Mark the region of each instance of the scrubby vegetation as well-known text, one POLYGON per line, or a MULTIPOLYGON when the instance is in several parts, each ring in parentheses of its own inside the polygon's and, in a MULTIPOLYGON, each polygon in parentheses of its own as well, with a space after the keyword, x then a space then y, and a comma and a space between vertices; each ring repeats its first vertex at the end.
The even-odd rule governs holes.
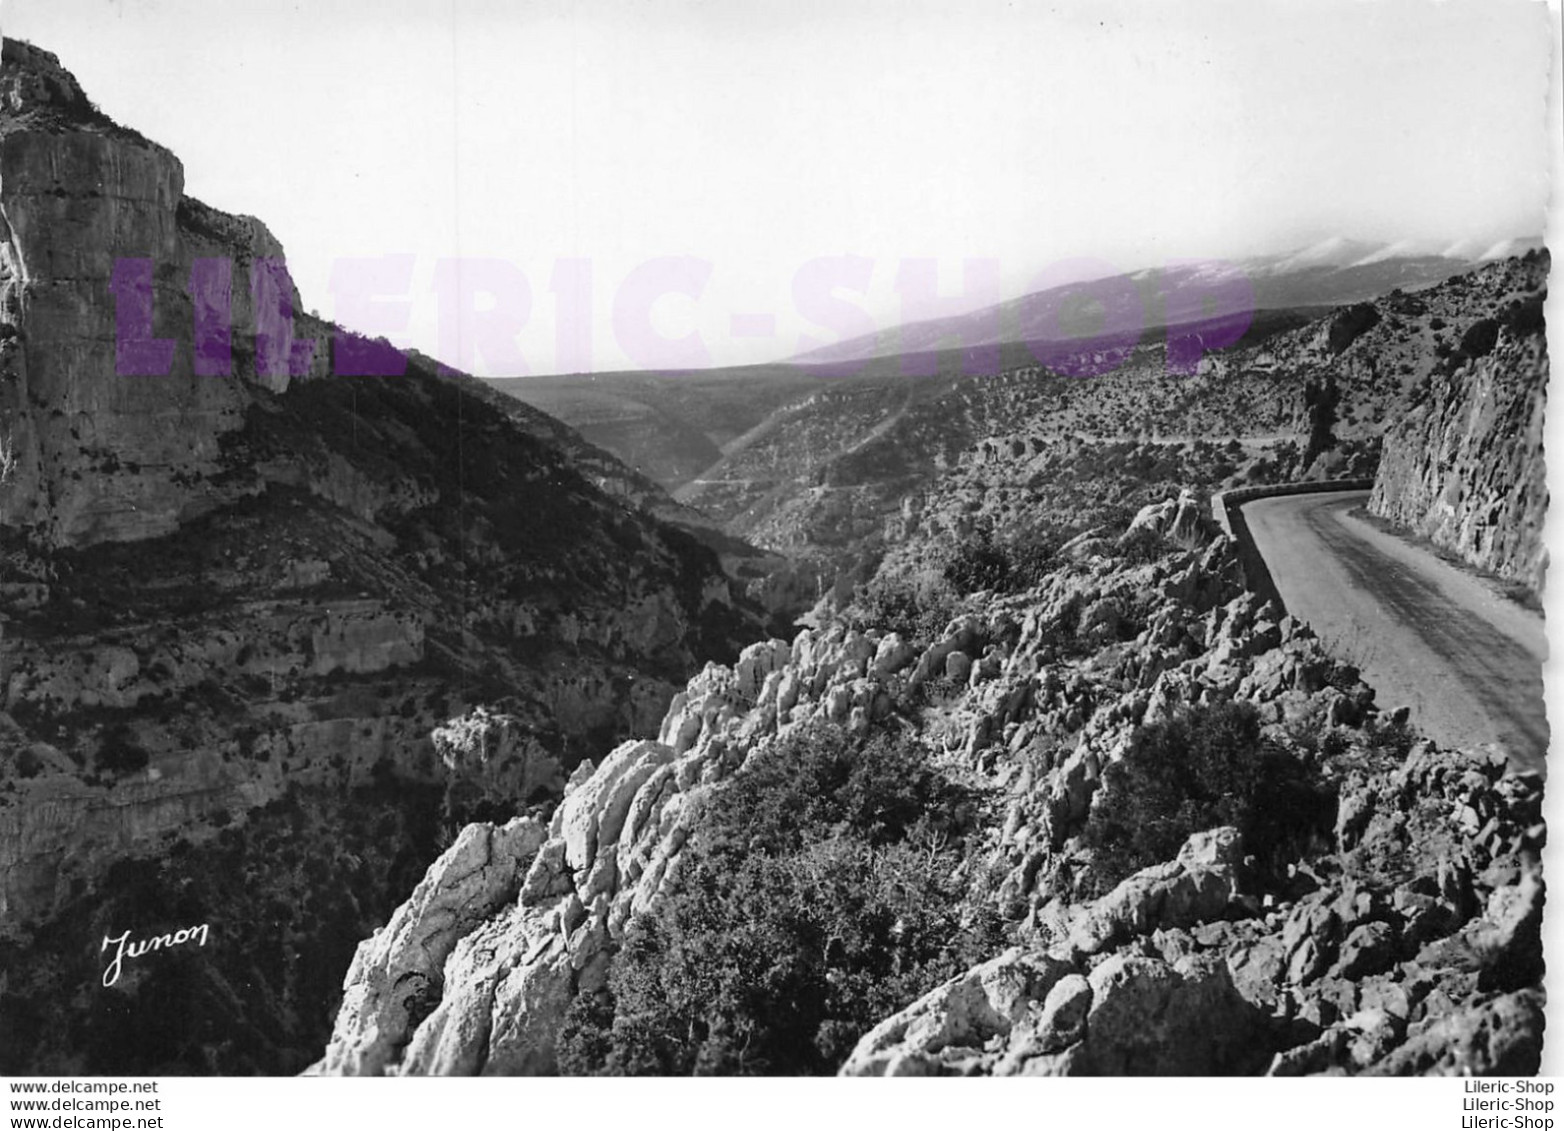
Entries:
POLYGON ((900 633, 911 640, 927 640, 938 634, 955 613, 958 596, 942 576, 926 572, 913 574, 878 574, 860 590, 846 614, 849 623, 861 629, 875 627, 900 633))
POLYGON ((1037 585, 1055 565, 1058 547, 1068 539, 1075 531, 1043 527, 1005 537, 996 535, 991 524, 986 523, 979 526, 973 536, 957 545, 944 565, 942 573, 944 580, 958 592, 965 594, 989 590, 1001 592, 1020 592, 1037 585))
POLYGON ((1277 872, 1317 835, 1328 833, 1335 813, 1333 793, 1303 761, 1274 741, 1262 737, 1258 713, 1247 701, 1195 707, 1185 714, 1144 727, 1129 756, 1106 767, 1101 798, 1094 805, 1085 832, 1085 842, 1092 850, 1092 880, 1104 892, 1137 870, 1172 858, 1191 833, 1223 824, 1237 827, 1262 874, 1277 872))
POLYGON ((654 910, 633 920, 603 996, 580 995, 567 1017, 560 1044, 561 1071, 574 1074, 818 1074, 832 1072, 872 1024, 994 951, 1003 939, 963 840, 978 799, 933 766, 925 749, 910 737, 881 732, 865 741, 834 727, 817 726, 782 740, 709 800, 687 848, 679 887, 654 910))
POLYGON ((914 567, 881 569, 856 595, 847 617, 857 628, 896 631, 911 639, 927 640, 937 635, 962 608, 963 599, 984 592, 1004 594, 1023 592, 1041 583, 1058 564, 1057 550, 1077 532, 1074 528, 1059 527, 1046 523, 1005 534, 996 534, 992 522, 981 522, 968 538, 939 546, 914 567))
POLYGON ((1148 527, 1142 527, 1128 532, 1119 539, 1117 545, 1118 556, 1129 565, 1145 564, 1157 560, 1170 549, 1166 539, 1155 530, 1148 527))
POLYGON ((133 729, 127 724, 121 723, 109 729, 102 739, 96 755, 96 767, 113 774, 127 774, 147 767, 150 755, 137 739, 133 729))

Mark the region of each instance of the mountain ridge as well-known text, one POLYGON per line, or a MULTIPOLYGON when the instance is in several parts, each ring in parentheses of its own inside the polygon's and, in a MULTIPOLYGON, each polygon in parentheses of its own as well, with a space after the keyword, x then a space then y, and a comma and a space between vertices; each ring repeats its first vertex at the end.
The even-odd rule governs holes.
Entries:
MULTIPOLYGON (((1461 244, 1453 244, 1438 252, 1423 244, 1387 244, 1337 237, 1289 252, 1227 260, 1186 260, 1172 266, 1147 268, 1030 293, 961 315, 906 323, 869 335, 813 349, 787 359, 794 364, 839 364, 920 351, 955 336, 969 349, 1027 342, 1040 349, 1093 334, 1092 320, 1082 318, 1077 328, 1062 324, 1068 301, 1085 295, 1110 304, 1103 326, 1151 331, 1234 314, 1305 307, 1332 307, 1372 299, 1393 290, 1426 287, 1487 262, 1541 247, 1541 237, 1521 237, 1497 243, 1476 256, 1449 257, 1461 244), (1140 307, 1124 300, 1119 281, 1136 282, 1140 307), (1196 313, 1197 317, 1167 315, 1168 307, 1196 313)), ((1046 350, 1036 359, 1045 365, 1055 351, 1046 350)))

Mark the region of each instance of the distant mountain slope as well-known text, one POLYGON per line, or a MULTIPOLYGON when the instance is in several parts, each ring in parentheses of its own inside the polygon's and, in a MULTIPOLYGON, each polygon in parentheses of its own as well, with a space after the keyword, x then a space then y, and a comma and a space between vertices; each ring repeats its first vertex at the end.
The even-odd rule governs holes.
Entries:
POLYGON ((604 448, 671 491, 719 460, 726 449, 775 410, 826 385, 829 379, 805 369, 777 364, 690 372, 621 372, 521 378, 490 378, 489 385, 567 422, 590 441, 604 448))
POLYGON ((522 378, 493 380, 490 385, 555 416, 568 415, 574 420, 574 429, 603 447, 621 453, 647 476, 665 484, 677 485, 719 459, 722 453, 710 437, 688 423, 659 408, 613 392, 553 383, 546 387, 539 380, 522 378))
MULTIPOLYGON (((487 379, 488 385, 568 423, 591 443, 609 451, 626 464, 676 494, 694 479, 714 477, 719 463, 756 443, 813 396, 846 392, 854 396, 882 396, 894 403, 908 394, 902 386, 927 380, 937 384, 964 376, 985 375, 1034 366, 1039 362, 1025 343, 1010 342, 1000 348, 997 366, 961 347, 933 348, 924 353, 858 359, 849 366, 780 363, 690 371, 632 371, 487 379)), ((1243 341, 1254 341, 1303 324, 1323 312, 1317 310, 1263 311, 1248 319, 1243 341)))
POLYGON ((1344 305, 1371 299, 1395 290, 1423 288, 1492 260, 1542 246, 1540 238, 1515 240, 1471 254, 1457 245, 1437 253, 1407 245, 1380 245, 1338 238, 1289 253, 1228 262, 1214 261, 1143 270, 1122 276, 1044 290, 958 316, 915 322, 812 350, 791 359, 794 363, 817 365, 924 352, 958 339, 969 348, 1014 343, 1067 343, 1071 338, 1091 335, 1099 327, 1141 326, 1150 329, 1239 313, 1344 305), (1083 292, 1105 304, 1101 323, 1075 306, 1083 292), (1232 287, 1235 276, 1248 284, 1232 287))

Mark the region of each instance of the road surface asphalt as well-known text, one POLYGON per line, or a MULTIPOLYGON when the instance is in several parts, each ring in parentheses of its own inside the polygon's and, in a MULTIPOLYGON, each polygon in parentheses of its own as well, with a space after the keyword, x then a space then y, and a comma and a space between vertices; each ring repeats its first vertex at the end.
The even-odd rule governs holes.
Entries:
POLYGON ((1263 498, 1242 507, 1250 532, 1289 612, 1308 622, 1337 656, 1358 666, 1382 710, 1409 705, 1413 726, 1443 746, 1501 745, 1515 768, 1544 771, 1548 739, 1542 675, 1547 646, 1543 617, 1504 598, 1493 585, 1349 513, 1366 505, 1368 491, 1350 491, 1263 498))

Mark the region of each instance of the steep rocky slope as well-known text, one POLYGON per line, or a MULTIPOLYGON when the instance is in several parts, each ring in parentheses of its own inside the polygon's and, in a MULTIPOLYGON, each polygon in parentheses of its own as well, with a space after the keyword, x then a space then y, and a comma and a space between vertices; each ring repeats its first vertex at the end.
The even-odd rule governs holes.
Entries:
POLYGON ((1543 436, 1548 371, 1541 295, 1516 299, 1500 309, 1476 310, 1450 328, 1455 346, 1414 391, 1401 418, 1388 433, 1370 507, 1372 512, 1420 533, 1476 565, 1539 593, 1547 563, 1543 532, 1548 502, 1543 436))
POLYGON ((401 876, 421 869, 462 819, 486 811, 488 786, 519 802, 516 750, 537 748, 565 765, 655 721, 690 672, 761 630, 708 544, 671 520, 686 516, 660 489, 555 421, 476 382, 303 316, 279 246, 258 220, 228 216, 184 195, 182 166, 171 153, 105 118, 48 52, 6 39, 0 90, 0 788, 0 1071, 296 1070, 321 1038, 353 939, 387 912, 401 876), (100 938, 129 928, 138 937, 209 919, 213 945, 188 960, 196 969, 101 987, 100 938), (497 757, 445 758, 430 732, 485 702, 503 709, 529 741, 497 757), (156 1032, 174 986, 191 985, 186 1036, 166 1042, 71 1040, 66 1034, 156 1032), (312 878, 372 874, 352 900, 308 895, 312 878), (286 862, 268 869, 262 852, 309 830, 343 830, 290 845, 286 862))
MULTIPOLYGON (((1357 672, 1325 653, 1308 628, 1241 590, 1235 554, 1188 498, 1143 508, 1122 538, 1077 540, 1042 581, 1018 594, 974 593, 950 624, 925 637, 835 624, 747 647, 732 667, 709 665, 672 703, 655 738, 627 742, 575 775, 553 817, 469 826, 382 930, 359 945, 331 1041, 315 1070, 332 1073, 532 1073, 572 1070, 627 1071, 609 1050, 657 1034, 656 1019, 615 1009, 670 993, 681 945, 661 911, 691 883, 718 900, 725 878, 700 866, 720 803, 800 734, 817 743, 824 727, 922 748, 970 797, 914 856, 948 870, 948 834, 966 846, 949 880, 976 902, 888 923, 877 965, 883 978, 915 957, 936 922, 985 909, 1003 918, 1011 945, 872 1026, 833 1020, 819 1030, 819 1047, 845 1047, 844 1070, 852 1073, 1535 1072, 1541 1045, 1540 782, 1479 753, 1437 750, 1378 713, 1357 672), (1110 831, 1141 775, 1212 719, 1234 761, 1226 774, 1292 789, 1255 809, 1211 807, 1187 792, 1188 811, 1236 818, 1202 823, 1115 885, 1110 831)), ((697 1020, 674 1031, 721 1054, 734 1017, 765 1028, 766 1006, 746 1015, 743 998, 812 968, 827 1002, 866 967, 817 969, 831 942, 810 934, 797 953, 775 953, 770 935, 728 954, 748 975, 729 997, 696 998, 697 1020)), ((820 899, 891 864, 885 845, 847 874, 806 851, 797 881, 820 899)), ((1156 820, 1181 811, 1176 781, 1156 820)), ((772 818, 758 810, 748 818, 755 838, 772 818)))
MULTIPOLYGON (((1147 479, 1132 467, 1190 460, 1198 444, 1223 449, 1219 457, 1196 460, 1223 485, 1269 482, 1306 473, 1326 477, 1374 473, 1380 438, 1411 397, 1457 354, 1464 329, 1542 287, 1547 263, 1535 256, 1496 261, 1416 291, 1398 291, 1332 311, 1263 312, 1241 342, 1206 355, 1192 374, 1169 364, 1166 343, 1152 336, 1133 347, 1074 357, 1053 367, 1084 375, 1062 375, 1011 349, 999 371, 963 376, 955 352, 932 356, 928 373, 905 375, 894 358, 851 376, 776 366, 762 396, 761 373, 551 379, 533 394, 534 381, 505 383, 516 396, 541 396, 572 418, 594 419, 602 398, 652 411, 677 396, 707 395, 714 406, 688 415, 709 431, 720 426, 722 458, 690 477, 683 471, 668 483, 681 501, 739 537, 787 556, 824 580, 859 578, 906 533, 909 515, 938 513, 959 477, 964 499, 1001 495, 1033 516, 1064 517, 1045 497, 1068 468, 1121 462, 1127 472, 1075 492, 1132 510, 1149 500, 1147 479), (1333 390, 1335 407, 1328 433, 1339 445, 1316 458, 1314 408, 1324 390, 1333 390)), ((1178 479, 1160 479, 1156 491, 1177 485, 1178 479)))
MULTIPOLYGON (((686 504, 737 536, 784 554, 824 576, 852 574, 887 548, 886 529, 909 500, 941 488, 950 471, 974 459, 991 465, 980 475, 992 487, 1015 491, 1045 465, 1069 461, 1077 445, 1157 444, 1169 455, 1177 444, 1239 441, 1226 473, 1236 483, 1265 482, 1319 463, 1314 474, 1372 473, 1378 441, 1409 395, 1459 350, 1463 328, 1543 286, 1547 264, 1535 255, 1469 265, 1450 259, 1411 262, 1406 276, 1388 259, 1345 271, 1364 284, 1339 291, 1351 305, 1258 311, 1240 341, 1206 354, 1191 374, 1182 355, 1170 366, 1164 335, 1150 332, 1136 345, 1053 357, 1046 367, 1022 344, 1001 347, 998 362, 959 350, 875 358, 852 370, 794 364, 685 374, 607 374, 498 382, 507 392, 551 408, 657 478, 686 504), (1337 405, 1331 433, 1353 449, 1313 458, 1311 390, 1334 388, 1337 405), (695 429, 709 441, 669 434, 664 418, 695 429), (694 467, 714 445, 722 454, 703 468, 694 467)), ((1324 278, 1340 269, 1311 262, 1297 265, 1298 278, 1324 278)), ((1132 508, 1144 500, 1129 493, 1121 501, 1132 508)), ((1369 259, 1372 248, 1345 249, 1369 259)))

